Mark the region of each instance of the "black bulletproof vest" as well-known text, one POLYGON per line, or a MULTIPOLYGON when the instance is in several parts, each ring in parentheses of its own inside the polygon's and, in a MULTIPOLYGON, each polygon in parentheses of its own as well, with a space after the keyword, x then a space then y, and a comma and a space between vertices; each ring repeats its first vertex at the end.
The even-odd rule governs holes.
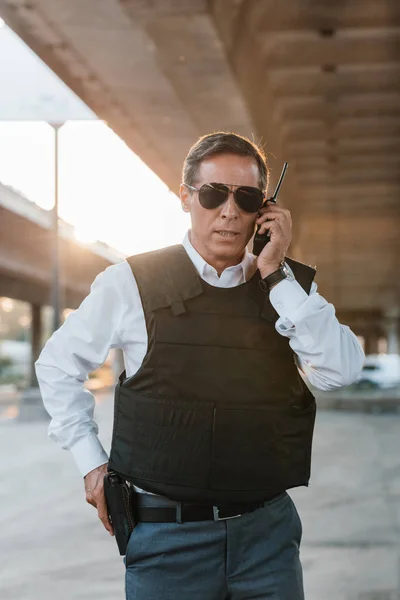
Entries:
MULTIPOLYGON (((270 303, 268 295, 259 288, 259 270, 247 283, 228 289, 214 287, 202 281, 182 245, 173 247, 128 258, 137 282, 144 310, 148 335, 148 349, 142 365, 136 374, 128 378, 123 373, 116 388, 113 439, 109 466, 141 488, 178 500, 216 504, 267 499, 289 488, 308 484, 316 402, 298 372, 288 340, 275 331, 278 315, 270 303)), ((298 281, 308 293, 315 273, 314 269, 287 258, 298 281)))

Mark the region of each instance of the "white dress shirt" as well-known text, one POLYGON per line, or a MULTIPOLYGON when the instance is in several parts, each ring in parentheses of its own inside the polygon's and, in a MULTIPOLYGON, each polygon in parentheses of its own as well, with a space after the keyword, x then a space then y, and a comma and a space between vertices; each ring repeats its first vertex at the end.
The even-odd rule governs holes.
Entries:
MULTIPOLYGON (((35 364, 37 376, 44 404, 52 419, 49 428, 49 436, 71 451, 83 476, 95 468, 107 462, 108 457, 97 436, 98 427, 93 418, 95 402, 94 397, 84 386, 89 374, 103 364, 111 348, 122 348, 127 378, 134 375, 141 365, 147 350, 148 337, 142 305, 135 278, 127 260, 109 267, 97 276, 88 295, 77 310, 70 314, 64 323, 47 342, 35 364)), ((364 363, 364 353, 356 337, 348 327, 339 323, 333 306, 317 293, 317 285, 313 283, 309 296, 297 281, 284 280, 273 287, 269 299, 279 315, 275 326, 278 333, 288 338, 290 346, 296 354, 298 367, 307 377, 310 383, 320 389, 326 390, 348 385, 356 379, 364 363)), ((226 268, 219 278, 215 269, 204 261, 185 236, 183 246, 202 279, 213 286, 227 288, 239 285, 250 279, 257 269, 255 256, 246 251, 241 264, 226 268)))

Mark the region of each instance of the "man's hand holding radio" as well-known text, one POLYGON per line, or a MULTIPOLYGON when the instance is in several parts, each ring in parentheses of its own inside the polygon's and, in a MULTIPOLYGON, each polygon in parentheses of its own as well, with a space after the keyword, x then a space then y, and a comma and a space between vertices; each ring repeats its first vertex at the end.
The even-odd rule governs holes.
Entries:
POLYGON ((292 223, 290 211, 277 205, 272 202, 268 202, 265 208, 260 209, 256 224, 261 225, 259 233, 262 234, 268 231, 270 236, 270 240, 266 245, 258 257, 257 262, 257 266, 263 279, 278 269, 285 258, 288 249, 291 242, 291 231, 292 223))

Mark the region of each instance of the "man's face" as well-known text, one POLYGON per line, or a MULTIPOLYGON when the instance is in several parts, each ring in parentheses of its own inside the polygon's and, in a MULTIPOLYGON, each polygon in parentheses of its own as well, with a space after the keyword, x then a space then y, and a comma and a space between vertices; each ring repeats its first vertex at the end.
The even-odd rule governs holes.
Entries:
MULTIPOLYGON (((237 264, 241 260, 246 246, 254 232, 255 222, 258 213, 248 213, 240 209, 234 200, 234 196, 231 192, 226 202, 214 209, 206 209, 201 206, 198 197, 198 192, 192 191, 182 185, 180 195, 183 208, 191 214, 191 242, 197 250, 209 264, 218 263, 226 263, 226 266, 237 264)), ((259 187, 259 173, 257 163, 253 158, 230 154, 221 154, 206 160, 201 163, 194 187, 199 188, 206 183, 218 183, 259 187)))

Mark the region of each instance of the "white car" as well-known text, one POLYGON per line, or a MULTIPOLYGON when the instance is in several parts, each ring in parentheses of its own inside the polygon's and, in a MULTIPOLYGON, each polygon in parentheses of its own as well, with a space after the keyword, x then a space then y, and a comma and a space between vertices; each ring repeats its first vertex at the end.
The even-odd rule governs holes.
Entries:
POLYGON ((386 389, 400 387, 400 355, 396 354, 377 354, 366 356, 362 371, 353 385, 358 388, 373 388, 386 389))

